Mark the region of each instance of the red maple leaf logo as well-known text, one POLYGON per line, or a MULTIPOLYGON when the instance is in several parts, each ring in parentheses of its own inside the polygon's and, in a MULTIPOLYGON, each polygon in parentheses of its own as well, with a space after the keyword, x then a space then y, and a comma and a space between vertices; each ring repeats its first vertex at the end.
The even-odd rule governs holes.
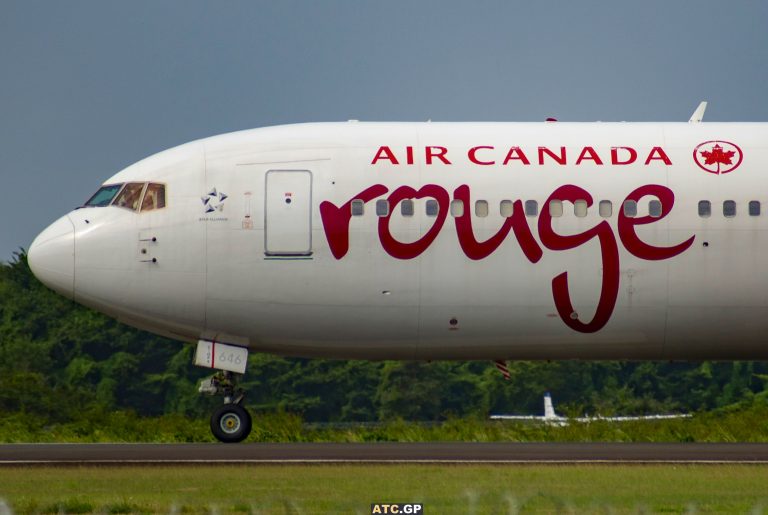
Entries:
POLYGON ((743 154, 741 149, 735 144, 731 142, 720 140, 711 140, 703 142, 694 148, 693 154, 693 158, 697 166, 706 172, 719 175, 729 173, 739 167, 743 159, 743 154))
POLYGON ((701 155, 705 160, 705 165, 712 165, 717 164, 717 171, 720 172, 720 165, 731 165, 735 152, 733 151, 723 151, 723 148, 719 144, 715 144, 711 151, 701 151, 701 155))

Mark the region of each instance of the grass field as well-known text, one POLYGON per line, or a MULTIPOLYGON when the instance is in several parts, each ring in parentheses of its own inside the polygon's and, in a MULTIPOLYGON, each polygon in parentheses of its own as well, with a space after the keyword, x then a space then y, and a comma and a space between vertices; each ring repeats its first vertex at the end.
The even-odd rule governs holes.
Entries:
POLYGON ((749 465, 664 466, 648 465, 521 466, 491 465, 434 466, 430 465, 311 465, 286 466, 218 466, 88 467, 76 468, 34 467, 0 468, 0 496, 17 513, 257 513, 261 514, 370 513, 371 502, 421 502, 426 514, 545 513, 761 513, 768 508, 768 467, 749 465))

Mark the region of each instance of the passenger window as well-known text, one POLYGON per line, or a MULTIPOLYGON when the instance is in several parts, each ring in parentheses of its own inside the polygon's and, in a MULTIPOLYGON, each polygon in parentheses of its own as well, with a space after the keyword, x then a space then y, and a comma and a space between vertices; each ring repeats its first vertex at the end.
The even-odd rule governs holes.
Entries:
POLYGON ((623 205, 623 209, 625 217, 635 217, 637 214, 637 202, 633 200, 626 200, 623 205))
POLYGON ((484 200, 478 200, 475 204, 475 215, 478 217, 487 217, 489 213, 489 209, 488 202, 484 200))
POLYGON ((456 199, 451 201, 450 208, 450 212, 453 217, 459 217, 463 216, 464 212, 464 205, 462 200, 456 199))
POLYGON ((587 204, 586 200, 581 199, 574 202, 574 214, 578 217, 585 217, 587 214, 587 204))
POLYGON ((710 217, 711 213, 711 202, 707 200, 703 200, 698 202, 698 213, 700 217, 706 218, 710 217))
POLYGON ((426 215, 433 217, 438 215, 439 205, 437 201, 433 199, 429 199, 426 203, 426 215))
POLYGON ((360 199, 354 199, 351 203, 351 216, 362 216, 364 213, 364 201, 360 199))
POLYGON ((389 215, 389 204, 387 200, 381 199, 376 201, 376 212, 377 216, 381 217, 385 217, 389 215))
POLYGON ((141 212, 164 208, 166 204, 165 193, 165 184, 149 183, 144 194, 141 210, 141 212))
POLYGON ((129 209, 135 211, 137 211, 140 205, 141 197, 145 184, 143 183, 127 183, 115 200, 113 205, 129 209))
POLYGON ((761 205, 759 201, 750 201, 748 205, 749 215, 752 216, 759 216, 761 211, 761 205))
POLYGON ((411 199, 406 199, 401 202, 401 215, 410 217, 414 215, 414 201, 411 199))
POLYGON ((612 216, 612 202, 608 200, 602 200, 599 204, 599 215, 604 218, 608 218, 612 216))
POLYGON ((94 207, 101 207, 108 206, 120 190, 123 184, 116 184, 114 185, 109 185, 101 187, 85 204, 85 206, 94 207))
POLYGON ((503 200, 500 204, 500 213, 502 217, 508 218, 513 215, 513 202, 510 200, 503 200))
POLYGON ((723 215, 728 218, 734 217, 736 214, 736 202, 732 200, 727 200, 723 202, 723 215))
POLYGON ((563 213, 563 205, 561 200, 555 200, 550 200, 549 207, 549 212, 551 217, 561 217, 563 213))
POLYGON ((662 211, 662 206, 660 200, 651 200, 649 203, 649 215, 654 218, 658 218, 661 217, 662 211))
POLYGON ((528 216, 536 216, 538 213, 538 205, 537 201, 533 200, 527 200, 525 203, 525 214, 528 216))

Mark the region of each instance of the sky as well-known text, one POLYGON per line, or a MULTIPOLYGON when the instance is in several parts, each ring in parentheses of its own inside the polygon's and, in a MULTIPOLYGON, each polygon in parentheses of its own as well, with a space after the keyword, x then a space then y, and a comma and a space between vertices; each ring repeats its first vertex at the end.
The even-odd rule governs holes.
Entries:
POLYGON ((357 119, 368 121, 541 121, 550 116, 563 121, 686 121, 701 100, 710 102, 704 121, 768 121, 768 1, 526 1, 290 1, 185 0, 83 1, 0 0, 0 177, 4 194, 0 207, 0 261, 8 261, 52 221, 82 203, 110 176, 132 163, 154 153, 194 139, 242 129, 287 123, 357 119))

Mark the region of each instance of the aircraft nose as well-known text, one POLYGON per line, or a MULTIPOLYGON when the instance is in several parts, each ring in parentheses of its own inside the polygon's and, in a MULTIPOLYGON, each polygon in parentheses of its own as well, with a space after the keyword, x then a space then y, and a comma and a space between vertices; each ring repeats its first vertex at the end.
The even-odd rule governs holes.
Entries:
POLYGON ((37 236, 31 245, 27 254, 28 263, 34 275, 44 284, 55 291, 69 298, 74 298, 74 257, 75 249, 74 226, 69 217, 65 215, 53 223, 37 236))

